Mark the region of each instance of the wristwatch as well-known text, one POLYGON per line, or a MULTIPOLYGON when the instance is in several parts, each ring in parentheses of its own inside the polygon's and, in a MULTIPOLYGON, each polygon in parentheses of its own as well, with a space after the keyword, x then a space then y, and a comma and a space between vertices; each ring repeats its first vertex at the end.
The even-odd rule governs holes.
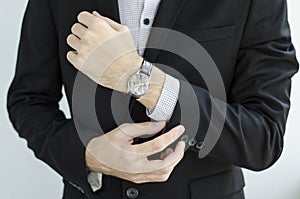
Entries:
POLYGON ((130 94, 136 98, 138 98, 146 94, 150 87, 150 77, 153 66, 152 63, 149 62, 144 59, 140 68, 136 73, 131 76, 130 77, 128 81, 128 93, 130 94))

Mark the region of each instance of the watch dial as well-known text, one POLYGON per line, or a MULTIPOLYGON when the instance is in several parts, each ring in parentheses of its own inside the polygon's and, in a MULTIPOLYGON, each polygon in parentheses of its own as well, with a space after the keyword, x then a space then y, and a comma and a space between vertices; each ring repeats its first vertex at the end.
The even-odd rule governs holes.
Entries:
POLYGON ((128 82, 128 87, 130 92, 134 95, 139 96, 143 95, 148 91, 149 87, 149 77, 146 75, 142 73, 138 73, 132 76, 131 77, 128 82))

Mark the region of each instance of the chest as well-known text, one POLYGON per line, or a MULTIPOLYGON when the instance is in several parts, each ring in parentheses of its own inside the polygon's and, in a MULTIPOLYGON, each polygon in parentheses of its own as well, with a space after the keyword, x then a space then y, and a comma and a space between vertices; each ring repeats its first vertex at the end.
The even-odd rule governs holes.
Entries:
MULTIPOLYGON (((171 11, 173 5, 171 0, 169 4, 164 3, 163 7, 160 5, 165 1, 160 2, 157 0, 157 2, 149 5, 149 11, 144 15, 150 18, 152 15, 154 26, 159 19, 159 26, 169 26, 164 18, 169 18, 172 23, 171 29, 177 31, 186 35, 202 46, 205 49, 216 64, 224 82, 227 92, 230 87, 238 55, 240 42, 247 17, 249 6, 247 2, 235 0, 222 1, 214 0, 209 1, 201 0, 185 0, 179 12, 171 11)), ((98 3, 105 0, 88 0, 86 1, 74 0, 71 5, 68 1, 62 0, 53 0, 51 6, 52 6, 54 22, 56 27, 59 40, 59 52, 61 63, 63 73, 75 73, 74 68, 66 61, 65 56, 70 49, 66 44, 65 40, 70 31, 72 25, 77 21, 76 17, 80 11, 84 10, 89 11, 97 10, 102 14, 115 20, 119 19, 130 23, 129 16, 133 17, 134 15, 126 15, 133 7, 123 5, 119 2, 105 6, 98 3), (122 6, 121 10, 118 6, 122 6)), ((184 58, 179 55, 159 49, 154 49, 156 56, 153 61, 169 66, 181 74, 194 84, 205 87, 205 83, 195 73, 194 66, 187 62, 184 58)), ((192 51, 188 45, 179 45, 180 42, 174 41, 174 47, 188 51, 192 51)), ((140 10, 141 5, 138 5, 135 14, 140 15, 144 14, 140 10)), ((140 20, 136 23, 143 23, 143 16, 133 18, 140 20)), ((152 53, 148 53, 150 59, 152 59, 152 53)), ((179 2, 178 0, 173 2, 179 2)))

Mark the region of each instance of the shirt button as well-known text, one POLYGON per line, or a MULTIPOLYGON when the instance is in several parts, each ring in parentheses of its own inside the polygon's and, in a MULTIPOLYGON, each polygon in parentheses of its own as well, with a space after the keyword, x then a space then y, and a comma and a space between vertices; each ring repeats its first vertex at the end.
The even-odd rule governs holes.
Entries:
POLYGON ((126 192, 126 194, 129 199, 136 199, 138 197, 139 193, 137 189, 132 187, 130 188, 128 188, 126 192))
POLYGON ((149 25, 150 23, 150 19, 149 18, 145 18, 143 22, 144 22, 145 25, 149 25))

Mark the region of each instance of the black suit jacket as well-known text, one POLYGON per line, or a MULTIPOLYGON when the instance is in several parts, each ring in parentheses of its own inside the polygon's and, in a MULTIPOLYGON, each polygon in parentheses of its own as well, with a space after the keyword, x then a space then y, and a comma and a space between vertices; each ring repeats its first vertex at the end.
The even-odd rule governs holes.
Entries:
MULTIPOLYGON (((175 169, 167 183, 158 183, 136 184, 109 176, 104 175, 102 190, 93 193, 87 181, 87 173, 85 165, 85 148, 77 133, 73 118, 67 120, 59 108, 58 103, 62 96, 62 86, 64 86, 66 95, 71 108, 72 102, 72 90, 77 71, 66 59, 66 54, 70 49, 66 43, 66 38, 79 12, 85 10, 90 11, 97 10, 102 14, 119 21, 117 0, 29 0, 23 23, 16 73, 8 95, 8 109, 11 121, 21 137, 25 138, 37 157, 45 162, 63 177, 65 185, 64 198, 126 198, 128 188, 133 187, 138 190, 138 198, 209 199, 238 199, 243 198, 243 177, 240 167, 257 171, 268 168, 278 159, 282 151, 285 126, 290 104, 289 98, 292 76, 299 70, 290 36, 285 0, 228 0, 224 1, 210 0, 162 0, 153 26, 174 29, 190 36, 204 47, 217 65, 223 79, 227 96, 226 101, 215 96, 211 97, 201 76, 197 75, 190 64, 180 57, 165 51, 154 49, 145 50, 145 58, 153 62, 165 64, 179 71, 191 84, 193 89, 188 88, 186 81, 181 80, 180 98, 189 98, 192 92, 196 93, 201 120, 191 122, 199 122, 200 127, 196 137, 199 140, 203 139, 210 120, 211 107, 225 105, 227 109, 225 124, 220 139, 212 151, 203 159, 198 158, 198 150, 192 146, 186 153, 184 158, 175 169)), ((111 90, 98 86, 96 96, 96 105, 97 115, 104 130, 108 131, 116 127, 109 107, 111 90)), ((142 105, 134 102, 131 113, 135 121, 147 120, 142 105)), ((177 106, 168 128, 180 123, 180 105, 177 106)))

